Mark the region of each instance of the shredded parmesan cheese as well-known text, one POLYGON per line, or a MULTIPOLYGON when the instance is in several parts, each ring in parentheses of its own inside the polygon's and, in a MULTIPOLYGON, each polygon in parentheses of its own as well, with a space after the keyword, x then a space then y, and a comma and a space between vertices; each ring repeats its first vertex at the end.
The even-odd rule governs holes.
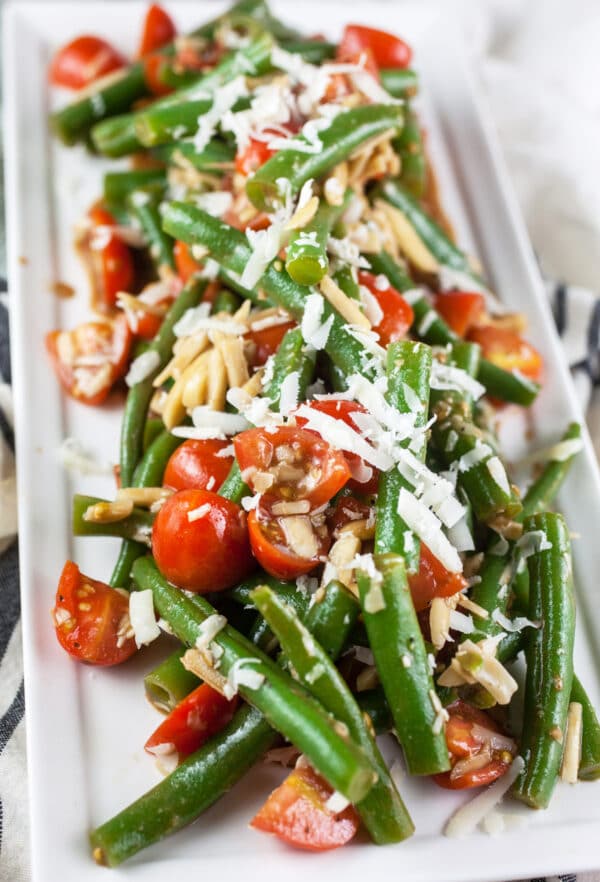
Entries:
POLYGON ((160 636, 160 629, 156 620, 154 611, 152 591, 149 589, 142 591, 132 591, 129 598, 129 617, 135 640, 137 646, 147 645, 160 636))
POLYGON ((502 799, 511 787, 524 768, 525 764, 523 758, 517 755, 506 773, 484 791, 480 793, 455 813, 445 827, 444 834, 450 837, 466 836, 474 832, 477 826, 486 816, 502 799))

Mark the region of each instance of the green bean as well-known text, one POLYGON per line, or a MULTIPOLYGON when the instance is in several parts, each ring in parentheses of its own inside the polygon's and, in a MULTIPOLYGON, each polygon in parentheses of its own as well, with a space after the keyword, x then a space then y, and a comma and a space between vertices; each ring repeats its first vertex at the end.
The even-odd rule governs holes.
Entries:
POLYGON ((333 580, 326 586, 325 590, 315 595, 306 615, 306 627, 327 654, 333 659, 337 658, 342 651, 357 622, 360 611, 360 606, 353 594, 340 582, 333 580), (331 626, 333 622, 337 623, 336 627, 331 626))
POLYGON ((161 418, 156 417, 154 418, 148 418, 145 425, 143 447, 144 454, 156 438, 163 432, 164 426, 161 418))
POLYGON ((284 380, 292 373, 297 373, 299 390, 298 401, 304 401, 307 388, 312 381, 314 373, 316 353, 307 351, 301 332, 299 328, 290 328, 285 334, 273 360, 273 368, 270 381, 266 383, 262 395, 272 402, 271 409, 278 411, 280 404, 281 388, 284 380))
POLYGON ((110 212, 122 213, 126 208, 126 202, 131 193, 148 185, 166 186, 166 177, 164 169, 140 169, 106 173, 104 177, 103 194, 105 202, 110 212))
POLYGON ((181 658, 185 651, 185 647, 180 647, 145 676, 144 681, 146 695, 150 702, 160 711, 168 713, 195 688, 200 684, 200 680, 182 665, 181 658))
POLYGON ((328 239, 334 225, 345 209, 347 201, 338 206, 329 205, 325 200, 321 200, 315 216, 302 229, 293 233, 288 244, 285 263, 286 269, 293 280, 303 285, 316 285, 328 271, 329 262, 327 254, 327 245, 328 239))
POLYGON ((206 172, 215 175, 221 175, 227 170, 232 169, 235 156, 235 148, 223 142, 213 139, 201 151, 197 151, 193 141, 178 141, 157 147, 151 151, 153 156, 170 166, 184 168, 190 165, 199 171, 206 172))
POLYGON ((221 268, 219 268, 218 277, 224 285, 244 299, 248 299, 254 304, 263 308, 267 308, 272 305, 265 297, 261 296, 262 292, 259 292, 254 289, 248 289, 241 285, 238 279, 221 268))
POLYGON ((522 406, 529 406, 535 399, 540 389, 540 385, 517 371, 512 372, 505 370, 486 359, 482 359, 477 379, 485 386, 487 394, 493 397, 504 401, 518 404, 522 406))
POLYGON ((289 148, 279 151, 262 165, 246 183, 246 192, 251 202, 260 210, 272 209, 284 199, 278 181, 286 179, 292 196, 297 194, 304 183, 311 178, 317 179, 349 156, 360 144, 386 131, 402 129, 402 109, 393 105, 368 105, 340 112, 326 128, 319 130, 318 137, 320 145, 318 152, 307 153, 305 149, 293 149, 294 142, 304 146, 309 143, 303 133, 289 140, 289 148))
MULTIPOLYGON (((562 460, 552 460, 546 463, 542 472, 536 480, 530 486, 523 499, 523 507, 521 518, 542 512, 549 507, 555 497, 567 474, 576 455, 577 451, 575 451, 562 460)), ((561 442, 576 441, 581 438, 581 427, 579 423, 571 423, 561 438, 561 442)))
POLYGON ((165 193, 161 187, 149 186, 144 189, 136 189, 128 197, 127 204, 131 213, 137 220, 146 239, 150 255, 159 275, 166 269, 175 271, 175 262, 173 252, 174 240, 163 231, 161 223, 160 206, 165 193))
POLYGON ((382 85, 393 97, 404 99, 409 99, 415 96, 418 91, 418 77, 417 72, 409 68, 399 69, 400 68, 386 69, 384 68, 379 71, 382 85))
POLYGON ((260 571, 242 582, 227 592, 227 596, 243 607, 253 606, 251 598, 251 594, 254 589, 260 585, 266 584, 274 591, 284 598, 284 600, 295 608, 296 600, 300 603, 301 609, 304 609, 307 598, 305 594, 299 590, 295 582, 288 582, 278 579, 263 571, 260 571))
POLYGON ((441 717, 436 706, 438 700, 433 681, 426 649, 408 585, 404 561, 397 554, 374 555, 376 573, 372 575, 359 568, 356 573, 364 620, 378 673, 392 713, 396 731, 404 752, 409 772, 416 775, 429 775, 445 771, 449 768, 448 752, 441 717))
POLYGON ((72 530, 74 536, 111 536, 129 539, 135 539, 139 542, 143 542, 149 539, 154 519, 154 515, 150 512, 139 508, 134 508, 131 514, 122 520, 106 523, 99 523, 85 520, 85 514, 90 506, 99 505, 109 505, 109 502, 100 498, 77 494, 73 496, 72 518, 72 530))
POLYGON ((401 841, 414 833, 414 827, 390 776, 384 761, 368 729, 362 714, 347 685, 327 653, 311 635, 308 629, 304 627, 292 609, 284 603, 266 585, 255 589, 252 596, 254 602, 277 636, 282 647, 299 680, 337 720, 347 726, 351 737, 365 752, 378 776, 377 781, 366 796, 357 804, 357 808, 373 840, 378 844, 401 841))
POLYGON ((579 770, 579 779, 584 780, 597 780, 600 776, 600 725, 594 708, 579 679, 574 675, 570 699, 570 702, 579 702, 582 706, 582 735, 581 758, 579 770))
POLYGON ((212 313, 216 314, 220 312, 224 312, 233 315, 240 308, 242 301, 238 294, 232 292, 223 287, 218 293, 215 298, 213 306, 212 313))
POLYGON ((234 502, 239 505, 245 496, 251 495, 251 490, 244 482, 236 460, 232 466, 225 480, 218 491, 219 495, 234 502))
POLYGON ((333 279, 343 292, 351 299, 356 301, 360 301, 360 296, 359 283, 355 277, 355 273, 352 268, 347 264, 341 264, 333 275, 333 279))
POLYGON ((525 519, 524 527, 527 532, 537 533, 537 549, 528 558, 530 585, 529 617, 540 622, 540 627, 528 629, 525 648, 527 667, 525 691, 524 718, 521 747, 525 768, 513 786, 514 795, 534 808, 545 808, 549 803, 560 769, 573 677, 573 650, 575 614, 570 543, 568 529, 561 515, 546 512, 525 519))
POLYGON ((337 44, 320 40, 309 39, 307 40, 290 40, 282 41, 281 45, 288 53, 300 55, 307 62, 311 64, 319 65, 326 61, 335 57, 337 48, 337 44))
MULTIPOLYGON (((239 683, 239 694, 263 713, 268 722, 303 752, 315 769, 321 773, 331 785, 353 803, 360 802, 372 787, 375 777, 369 762, 362 750, 336 731, 330 718, 310 695, 286 675, 266 656, 228 625, 213 640, 222 650, 219 672, 226 677, 235 665, 249 658, 252 670, 265 679, 255 689, 239 683), (248 657, 248 645, 252 653, 248 657)), ((195 645, 202 622, 215 612, 206 599, 198 595, 192 600, 168 583, 160 574, 153 560, 147 557, 137 560, 133 569, 134 578, 141 589, 152 589, 156 610, 170 625, 180 640, 191 646, 195 645)))
POLYGON ((411 108, 407 107, 404 127, 393 143, 394 148, 400 157, 401 165, 399 180, 412 196, 418 199, 423 196, 426 186, 427 165, 424 150, 423 139, 418 117, 411 108))
MULTIPOLYGON (((414 413, 416 430, 423 427, 427 419, 432 362, 431 348, 422 343, 406 340, 390 343, 387 349, 387 386, 386 397, 389 404, 401 413, 414 413), (415 397, 420 407, 416 408, 415 397)), ((413 492, 414 488, 396 467, 386 472, 382 472, 379 479, 376 516, 375 550, 380 554, 392 552, 403 556, 408 574, 418 572, 420 557, 420 542, 398 513, 398 502, 402 488, 413 492)), ((415 455, 422 463, 425 458, 426 438, 423 434, 415 455)), ((401 445, 406 448, 409 443, 408 439, 401 445)), ((414 442, 414 435, 409 441, 414 442)))
POLYGON ((377 735, 384 734, 390 732, 394 725, 391 713, 386 699, 384 690, 380 685, 374 688, 357 693, 355 697, 362 712, 368 714, 372 725, 377 735))

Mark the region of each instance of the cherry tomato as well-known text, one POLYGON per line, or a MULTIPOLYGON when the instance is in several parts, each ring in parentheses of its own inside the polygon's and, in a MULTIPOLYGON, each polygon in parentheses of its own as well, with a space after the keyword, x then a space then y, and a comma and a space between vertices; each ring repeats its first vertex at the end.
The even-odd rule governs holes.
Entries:
POLYGON ((144 80, 149 91, 156 96, 164 96, 172 93, 175 89, 163 81, 163 72, 166 65, 169 64, 169 59, 160 54, 153 54, 143 59, 144 80))
MULTIPOLYGON (((379 473, 377 469, 368 465, 360 456, 349 451, 343 452, 353 477, 348 483, 348 487, 359 493, 368 494, 376 492, 378 483, 379 473)), ((356 402, 343 399, 327 399, 306 401, 306 406, 336 419, 340 419, 360 434, 360 428, 353 419, 353 414, 366 412, 365 408, 356 402)), ((296 416, 296 424, 301 427, 306 425, 307 421, 306 417, 296 416)))
POLYGON ((151 4, 147 10, 143 26, 140 43, 137 54, 137 58, 141 58, 146 55, 159 49, 173 41, 176 35, 176 28, 171 18, 165 10, 157 4, 151 4))
POLYGON ((75 563, 67 561, 61 573, 52 614, 58 639, 62 647, 75 659, 92 664, 107 666, 118 664, 132 656, 138 650, 133 636, 127 636, 130 628, 129 617, 129 600, 127 594, 106 584, 83 575, 75 563))
POLYGON ((121 314, 116 319, 99 322, 85 322, 71 331, 54 331, 47 334, 45 341, 47 350, 58 378, 65 391, 74 398, 88 405, 98 405, 105 400, 115 382, 123 376, 126 370, 131 347, 132 335, 125 315, 121 314))
POLYGON ((237 698, 229 701, 207 684, 201 684, 181 701, 171 712, 148 739, 144 749, 151 754, 159 755, 157 749, 164 745, 172 745, 173 751, 177 753, 179 763, 192 754, 230 722, 238 703, 237 698))
POLYGON ((225 479, 234 461, 234 457, 230 455, 223 456, 219 455, 230 446, 229 442, 212 439, 203 440, 187 440, 176 449, 168 461, 163 478, 163 485, 176 490, 192 489, 211 490, 217 492, 225 479))
POLYGON ((452 770, 433 776, 437 784, 446 789, 465 789, 486 785, 500 777, 507 771, 516 753, 516 743, 501 734, 497 725, 486 713, 459 699, 447 707, 450 717, 446 725, 446 740, 450 754, 452 770), (480 760, 471 769, 468 762, 472 759, 480 760))
POLYGON ((256 348, 252 359, 251 367, 258 367, 264 365, 269 357, 275 353, 287 331, 296 326, 294 321, 291 321, 256 330, 251 330, 244 335, 246 340, 250 340, 254 343, 256 348))
POLYGON ((284 580, 294 579, 313 570, 327 553, 330 545, 330 538, 326 526, 322 524, 316 526, 308 515, 274 517, 263 511, 251 511, 248 516, 248 527, 252 551, 256 559, 265 570, 275 577, 284 580))
POLYGON ((410 305, 399 292, 388 283, 384 276, 375 276, 368 272, 358 271, 359 283, 367 288, 376 299, 383 314, 381 321, 373 329, 379 336, 381 345, 386 346, 390 343, 404 338, 412 324, 414 319, 414 314, 410 305))
POLYGON ((336 848, 349 842, 357 832, 360 823, 356 810, 350 805, 337 815, 327 808, 326 804, 333 791, 326 781, 308 765, 297 766, 270 796, 251 822, 251 826, 264 832, 271 833, 290 845, 310 851, 321 851, 336 848))
POLYGON ((333 448, 314 433, 292 426, 279 426, 274 432, 263 428, 251 429, 241 433, 234 440, 236 457, 245 481, 255 490, 264 494, 263 499, 265 503, 275 500, 308 500, 312 509, 323 506, 341 489, 351 476, 350 470, 343 454, 333 448))
POLYGON ((92 230, 89 237, 87 254, 89 258, 93 279, 93 288, 101 309, 109 312, 115 307, 117 294, 121 291, 129 291, 134 281, 134 261, 129 247, 110 229, 116 225, 116 219, 103 208, 96 206, 91 209, 88 216, 92 224, 92 230))
POLYGON ((405 68, 409 66, 412 58, 412 50, 406 42, 387 32, 364 26, 352 25, 346 25, 338 51, 338 55, 345 58, 358 55, 366 50, 371 52, 379 68, 405 68))
POLYGON ((232 502, 206 490, 188 489, 179 491, 169 498, 160 509, 153 526, 152 539, 152 550, 159 570, 169 581, 181 588, 200 593, 219 591, 233 586, 250 573, 256 566, 251 554, 245 514, 241 508, 232 502), (195 516, 190 520, 188 514, 193 512, 195 516))
POLYGON ((54 85, 77 90, 87 86, 101 77, 125 66, 127 62, 125 58, 106 41, 98 37, 90 35, 82 35, 64 46, 56 53, 52 61, 49 72, 49 80, 54 85))
POLYGON ((249 144, 242 151, 238 152, 235 158, 235 168, 238 173, 242 175, 247 176, 254 172, 273 156, 276 151, 269 148, 267 142, 251 138, 249 144))
POLYGON ((420 563, 419 572, 408 576, 409 584, 416 611, 425 610, 434 597, 449 597, 464 589, 467 585, 466 580, 459 574, 448 572, 434 556, 425 544, 421 543, 420 563))
POLYGON ((541 378, 543 370, 543 359, 540 353, 529 343, 513 331, 488 325, 484 325, 472 329, 468 335, 468 339, 479 344, 482 348, 483 356, 498 366, 508 371, 517 370, 530 379, 537 380, 541 378))
POLYGON ((195 260, 191 252, 191 247, 186 243, 178 239, 175 243, 173 251, 177 272, 182 281, 185 283, 194 275, 202 270, 202 264, 195 260))
POLYGON ((434 305, 436 310, 455 333, 461 337, 465 336, 470 329, 479 322, 484 311, 485 300, 479 292, 457 291, 452 291, 436 295, 434 305))

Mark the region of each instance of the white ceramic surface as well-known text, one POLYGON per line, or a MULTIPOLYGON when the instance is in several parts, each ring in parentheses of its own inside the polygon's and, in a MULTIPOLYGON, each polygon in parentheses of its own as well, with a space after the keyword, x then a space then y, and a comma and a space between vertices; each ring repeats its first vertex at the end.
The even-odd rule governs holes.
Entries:
MULTIPOLYGON (((141 747, 158 718, 143 696, 142 676, 167 649, 151 647, 123 670, 95 670, 73 664, 57 645, 49 615, 58 575, 66 557, 75 557, 83 571, 100 578, 108 576, 118 546, 111 540, 73 540, 69 531, 69 500, 74 491, 108 496, 113 490, 111 477, 69 477, 55 454, 64 436, 76 436, 103 461, 117 461, 119 402, 97 411, 64 399, 43 353, 43 336, 51 328, 70 325, 86 316, 87 281, 72 248, 72 225, 99 192, 103 163, 57 145, 48 134, 47 113, 58 99, 47 90, 45 72, 53 48, 83 31, 96 32, 132 52, 144 6, 140 3, 22 3, 6 6, 4 29, 6 167, 14 390, 17 427, 20 537, 34 882, 89 882, 111 878, 89 858, 85 832, 146 791, 159 777, 141 747), (56 279, 75 285, 79 295, 72 300, 58 300, 50 291, 56 279)), ((406 779, 402 790, 417 825, 417 834, 402 846, 379 848, 359 843, 322 857, 291 852, 272 839, 248 830, 247 822, 282 773, 263 764, 186 831, 146 851, 112 874, 114 879, 159 880, 216 873, 221 882, 243 878, 326 879, 402 878, 406 882, 482 882, 596 868, 600 863, 600 783, 558 788, 548 812, 518 811, 524 824, 497 839, 478 832, 466 841, 447 839, 441 833, 445 821, 464 796, 442 792, 434 784, 406 779)), ((524 451, 526 427, 541 445, 556 437, 569 420, 580 418, 537 270, 504 168, 452 25, 420 7, 394 3, 290 2, 273 2, 276 11, 304 29, 335 36, 349 17, 403 34, 414 46, 424 94, 422 104, 444 203, 464 245, 478 253, 507 307, 525 311, 530 322, 530 335, 547 360, 546 384, 529 421, 511 420, 511 449, 524 451)), ((599 553, 596 532, 600 519, 600 479, 588 438, 559 501, 573 531, 579 610, 576 667, 596 704, 600 705, 600 616, 596 606, 599 553)), ((224 4, 208 2, 169 4, 182 30, 211 15, 224 4)))

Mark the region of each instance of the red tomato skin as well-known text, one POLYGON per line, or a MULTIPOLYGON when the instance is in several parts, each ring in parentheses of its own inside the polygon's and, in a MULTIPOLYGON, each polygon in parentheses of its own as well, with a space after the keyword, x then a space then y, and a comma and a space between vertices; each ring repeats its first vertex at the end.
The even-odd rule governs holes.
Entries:
POLYGON ((190 489, 179 491, 169 498, 160 509, 153 526, 152 539, 152 550, 159 570, 168 580, 178 587, 198 593, 205 593, 222 590, 232 587, 253 571, 255 564, 251 554, 245 514, 241 508, 232 502, 206 490, 190 489), (202 517, 190 523, 187 514, 205 504, 210 504, 210 511, 202 517))
POLYGON ((163 55, 158 54, 154 55, 149 55, 143 59, 144 79, 149 92, 153 95, 158 97, 167 95, 172 93, 174 89, 162 80, 163 67, 168 61, 163 55))
POLYGON ((387 32, 365 26, 350 24, 345 28, 338 51, 339 56, 354 56, 366 50, 370 50, 379 68, 405 68, 409 66, 412 59, 412 50, 408 44, 399 38, 387 32))
POLYGON ((187 440, 176 449, 168 461, 163 478, 164 485, 175 490, 196 489, 218 491, 227 476, 234 461, 234 456, 218 456, 218 453, 229 446, 229 442, 212 439, 203 440, 187 440))
POLYGON ((185 284, 190 278, 202 270, 202 264, 195 260, 192 255, 190 245, 178 239, 175 243, 173 252, 178 275, 185 284))
POLYGON ((137 58, 141 58, 151 52, 153 52, 172 42, 177 32, 172 19, 164 9, 157 4, 151 4, 147 10, 143 26, 140 43, 137 54, 137 58))
POLYGON ((53 58, 49 71, 49 82, 54 85, 76 90, 86 87, 99 78, 123 67, 127 64, 126 59, 106 41, 93 35, 82 35, 59 49, 53 58))
POLYGON ((434 305, 436 310, 455 333, 461 337, 465 336, 470 329, 479 322, 484 311, 485 300, 479 292, 457 291, 450 292, 436 295, 434 305))
POLYGON ((228 724, 232 718, 238 703, 237 697, 230 701, 208 685, 203 683, 182 700, 171 712, 148 739, 145 745, 146 752, 153 753, 151 749, 163 744, 173 744, 178 755, 180 762, 200 748, 208 740, 228 724))
POLYGON ((311 851, 322 851, 336 848, 349 842, 357 832, 360 822, 355 809, 351 805, 336 815, 332 814, 325 805, 333 791, 324 779, 308 765, 294 768, 285 780, 270 796, 249 824, 254 828, 275 835, 282 841, 295 847, 311 851))
POLYGON ((83 575, 75 563, 67 561, 60 576, 54 608, 52 612, 58 641, 71 657, 79 661, 102 666, 111 666, 125 661, 138 650, 132 637, 124 639, 119 647, 117 634, 129 609, 128 597, 106 584, 83 575), (64 610, 70 613, 70 617, 64 621, 64 610))
MULTIPOLYGON (((320 481, 314 486, 309 488, 275 484, 264 497, 263 501, 279 499, 308 499, 314 509, 328 502, 347 482, 351 475, 347 461, 341 452, 331 447, 316 434, 293 426, 280 426, 275 433, 260 428, 247 430, 239 434, 234 440, 236 457, 242 473, 256 469, 263 471, 270 467, 276 458, 277 451, 281 446, 296 448, 301 459, 297 467, 302 468, 304 464, 314 464, 321 469, 320 481), (288 487, 292 495, 284 489, 282 487, 288 487)), ((252 473, 246 481, 252 486, 252 473)))
POLYGON ((338 499, 333 510, 328 516, 327 520, 330 528, 334 536, 339 536, 342 527, 357 520, 368 519, 373 510, 372 507, 353 496, 344 496, 338 499))
POLYGON ((359 271, 359 283, 367 287, 378 303, 383 313, 383 319, 373 329, 379 336, 381 345, 386 347, 389 343, 404 339, 414 320, 414 314, 411 306, 399 292, 388 284, 388 287, 382 290, 378 287, 377 277, 367 272, 359 271))
POLYGON ((251 138, 247 147, 236 155, 235 160, 235 169, 241 175, 247 176, 253 173, 272 157, 276 151, 269 148, 267 142, 251 138))
MULTIPOLYGON (((129 247, 116 235, 110 235, 106 244, 100 249, 90 248, 89 252, 95 281, 94 287, 100 295, 100 301, 99 305, 108 311, 112 311, 116 305, 116 296, 121 291, 127 291, 132 287, 135 275, 133 258, 129 247)), ((117 222, 111 213, 96 205, 88 214, 90 220, 95 227, 102 226, 114 226, 117 222)))
POLYGON ((288 331, 296 326, 296 322, 290 321, 258 330, 251 330, 244 335, 245 339, 252 341, 256 345, 256 350, 252 360, 252 367, 259 367, 264 365, 270 356, 276 352, 280 345, 283 338, 288 331))
POLYGON ((252 552, 254 556, 263 569, 276 578, 283 580, 291 580, 310 572, 319 565, 321 557, 328 551, 329 541, 320 542, 319 553, 313 558, 302 558, 295 554, 286 547, 283 540, 279 543, 270 540, 265 531, 271 522, 261 521, 255 511, 251 511, 248 516, 248 527, 252 552))
POLYGON ((435 783, 444 789, 455 790, 469 789, 490 784, 505 774, 510 765, 499 760, 493 760, 481 768, 473 770, 453 779, 450 772, 440 773, 433 776, 435 783))
POLYGON ((449 597, 464 589, 468 582, 459 574, 449 573, 433 555, 425 544, 421 542, 420 564, 418 573, 408 575, 409 585, 416 611, 420 612, 426 608, 434 597, 449 597))
POLYGON ((469 330, 468 339, 479 344, 482 348, 483 356, 498 366, 508 371, 517 370, 529 378, 536 381, 542 378, 544 365, 542 356, 534 346, 513 331, 488 325, 482 325, 469 330))

